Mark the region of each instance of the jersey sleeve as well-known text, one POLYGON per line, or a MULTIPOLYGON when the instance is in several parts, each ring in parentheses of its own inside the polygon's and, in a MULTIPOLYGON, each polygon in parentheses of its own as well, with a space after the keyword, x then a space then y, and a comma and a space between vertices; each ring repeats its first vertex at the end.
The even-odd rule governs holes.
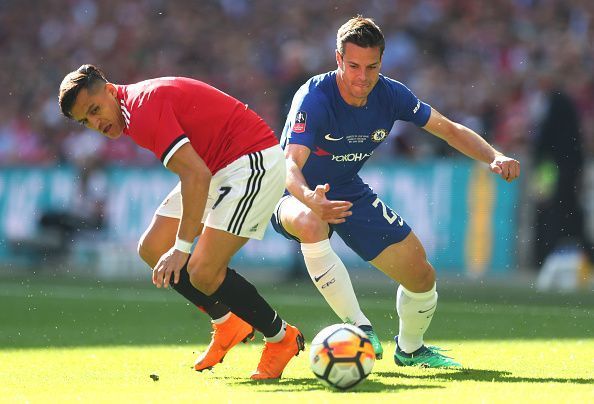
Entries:
POLYGON ((315 148, 316 135, 320 133, 325 118, 325 108, 319 100, 314 94, 306 94, 302 96, 298 93, 294 101, 288 117, 287 144, 298 144, 306 146, 311 149, 315 148))
POLYGON ((155 153, 160 159, 165 167, 171 158, 180 147, 190 141, 181 127, 174 112, 172 105, 168 101, 164 101, 161 106, 158 120, 156 124, 155 137, 155 153))
POLYGON ((426 125, 429 119, 431 112, 431 107, 426 103, 418 99, 416 95, 407 87, 402 83, 395 81, 390 81, 392 90, 394 94, 396 102, 396 113, 395 120, 401 120, 411 122, 420 127, 426 125))

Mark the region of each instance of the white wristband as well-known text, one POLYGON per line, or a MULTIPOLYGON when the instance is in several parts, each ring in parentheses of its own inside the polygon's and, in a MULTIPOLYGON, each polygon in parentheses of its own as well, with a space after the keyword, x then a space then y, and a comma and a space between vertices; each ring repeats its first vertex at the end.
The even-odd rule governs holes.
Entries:
POLYGON ((185 253, 190 253, 193 245, 193 243, 181 239, 177 237, 175 243, 174 248, 185 253))

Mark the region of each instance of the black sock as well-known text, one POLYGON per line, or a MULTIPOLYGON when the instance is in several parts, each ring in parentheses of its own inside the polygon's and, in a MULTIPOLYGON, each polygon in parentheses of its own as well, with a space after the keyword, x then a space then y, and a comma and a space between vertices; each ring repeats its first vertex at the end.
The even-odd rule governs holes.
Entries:
POLYGON ((202 306, 202 308, 211 318, 215 320, 220 318, 224 316, 230 312, 230 308, 222 302, 217 301, 212 304, 213 305, 207 306, 202 306))
POLYGON ((235 314, 254 327, 266 337, 272 337, 280 332, 282 325, 282 319, 277 314, 258 292, 252 284, 235 271, 227 267, 227 273, 223 282, 220 286, 210 297, 227 305, 231 310, 235 314))
POLYGON ((180 270, 180 275, 179 282, 175 284, 172 277, 170 284, 173 288, 175 290, 185 298, 198 307, 202 309, 213 319, 217 319, 222 317, 230 311, 229 307, 224 304, 219 302, 211 297, 204 294, 194 287, 191 283, 187 269, 188 260, 180 270))

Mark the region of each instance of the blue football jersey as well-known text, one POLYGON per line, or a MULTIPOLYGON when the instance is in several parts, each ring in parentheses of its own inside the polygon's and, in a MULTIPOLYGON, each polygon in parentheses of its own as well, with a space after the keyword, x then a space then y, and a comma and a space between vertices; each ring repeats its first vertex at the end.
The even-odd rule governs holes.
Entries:
POLYGON ((281 137, 281 145, 284 149, 287 144, 299 144, 309 147, 311 153, 302 170, 305 179, 312 190, 319 184, 330 183, 330 191, 327 196, 330 199, 354 200, 363 195, 367 187, 357 173, 374 151, 387 137, 395 121, 400 120, 412 122, 418 126, 424 126, 428 121, 431 111, 431 107, 417 98, 404 84, 382 75, 368 97, 366 105, 359 107, 348 105, 340 95, 336 79, 336 70, 328 73, 315 76, 308 80, 295 94, 281 137))

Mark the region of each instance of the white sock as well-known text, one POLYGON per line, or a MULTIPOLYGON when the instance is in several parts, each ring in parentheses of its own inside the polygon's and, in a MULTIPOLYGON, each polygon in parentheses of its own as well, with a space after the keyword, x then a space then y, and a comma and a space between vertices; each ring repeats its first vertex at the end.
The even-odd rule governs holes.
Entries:
POLYGON ((399 326, 398 345, 400 349, 407 353, 412 353, 421 347, 424 343, 423 336, 429 326, 436 308, 438 296, 436 290, 436 284, 429 292, 417 293, 412 292, 399 285, 397 292, 397 312, 399 316, 399 326))
POLYGON ((366 317, 361 310, 353 289, 350 278, 345 266, 341 260, 333 250, 328 239, 315 243, 302 243, 301 247, 307 269, 310 276, 315 285, 330 306, 343 322, 353 324, 357 326, 366 325, 371 325, 370 321, 366 317))
POLYGON ((271 343, 277 343, 281 341, 284 337, 286 333, 287 323, 283 320, 280 331, 275 335, 271 337, 265 337, 265 341, 271 343))
POLYGON ((221 317, 216 319, 211 319, 212 323, 216 324, 220 324, 224 322, 231 317, 231 312, 228 312, 228 313, 221 317))

